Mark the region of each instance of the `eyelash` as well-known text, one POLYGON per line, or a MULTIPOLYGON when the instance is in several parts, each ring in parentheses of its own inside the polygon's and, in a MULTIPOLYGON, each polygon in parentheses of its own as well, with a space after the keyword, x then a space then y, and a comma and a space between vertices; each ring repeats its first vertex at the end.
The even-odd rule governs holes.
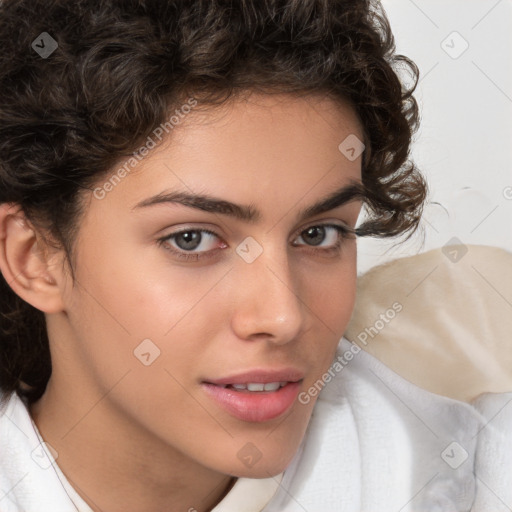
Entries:
MULTIPOLYGON (((157 240, 158 245, 163 247, 174 256, 185 261, 197 261, 213 257, 217 254, 218 250, 214 249, 209 251, 203 251, 198 253, 188 252, 181 250, 177 250, 168 244, 169 241, 174 239, 181 234, 191 232, 207 233, 217 238, 221 238, 215 232, 204 228, 198 228, 196 229, 184 229, 166 236, 157 240)), ((315 254, 331 255, 338 254, 341 249, 343 240, 353 238, 353 233, 344 226, 336 224, 314 224, 303 229, 298 234, 299 237, 308 230, 315 227, 332 228, 337 231, 338 237, 335 245, 322 249, 318 249, 313 246, 309 246, 309 250, 315 254)))

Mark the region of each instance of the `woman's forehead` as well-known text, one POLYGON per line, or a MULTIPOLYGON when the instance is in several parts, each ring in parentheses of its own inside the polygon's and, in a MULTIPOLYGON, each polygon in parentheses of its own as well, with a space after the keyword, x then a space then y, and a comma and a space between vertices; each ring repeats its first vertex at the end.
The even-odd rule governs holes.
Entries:
POLYGON ((145 152, 144 158, 137 162, 132 158, 119 164, 97 184, 109 193, 121 192, 125 203, 131 201, 132 206, 149 197, 170 189, 199 192, 205 190, 212 194, 237 199, 243 196, 257 200, 259 191, 265 194, 275 193, 277 197, 300 195, 320 184, 339 183, 345 178, 357 179, 360 175, 360 159, 343 153, 341 146, 344 140, 360 140, 362 136, 357 118, 351 107, 327 99, 260 96, 253 101, 236 101, 208 112, 202 110, 197 116, 192 110, 169 136, 158 145, 145 152))

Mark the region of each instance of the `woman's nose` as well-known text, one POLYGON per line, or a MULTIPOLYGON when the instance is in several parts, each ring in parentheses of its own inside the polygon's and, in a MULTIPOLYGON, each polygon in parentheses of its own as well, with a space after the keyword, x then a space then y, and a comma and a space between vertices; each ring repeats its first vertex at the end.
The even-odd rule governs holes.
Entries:
POLYGON ((302 297, 298 276, 293 274, 285 248, 279 251, 262 248, 259 256, 252 260, 242 257, 237 262, 232 277, 238 281, 237 292, 234 302, 232 320, 232 328, 239 338, 248 340, 265 339, 276 344, 284 344, 296 339, 305 327, 307 308, 302 297))

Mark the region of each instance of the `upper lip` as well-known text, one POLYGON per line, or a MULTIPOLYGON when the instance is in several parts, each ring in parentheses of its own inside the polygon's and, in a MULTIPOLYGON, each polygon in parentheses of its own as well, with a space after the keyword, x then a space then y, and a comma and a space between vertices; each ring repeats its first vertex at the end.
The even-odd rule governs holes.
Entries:
POLYGON ((286 382, 298 382, 304 378, 304 372, 294 368, 285 368, 283 369, 257 369, 248 371, 234 375, 217 379, 210 379, 204 380, 204 382, 217 385, 243 384, 250 383, 263 383, 286 382))

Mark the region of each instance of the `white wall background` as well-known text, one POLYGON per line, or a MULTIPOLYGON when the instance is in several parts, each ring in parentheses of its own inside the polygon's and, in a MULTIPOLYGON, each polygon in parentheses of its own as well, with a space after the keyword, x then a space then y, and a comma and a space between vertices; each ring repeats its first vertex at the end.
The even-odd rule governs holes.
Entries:
POLYGON ((382 0, 396 38, 398 52, 413 58, 420 70, 420 81, 416 96, 420 106, 422 121, 413 146, 412 157, 426 176, 430 189, 430 197, 423 222, 425 243, 419 233, 407 243, 391 248, 393 241, 360 238, 358 242, 358 273, 363 272, 374 265, 393 259, 443 246, 454 237, 465 243, 498 246, 512 252, 512 0, 382 0))

